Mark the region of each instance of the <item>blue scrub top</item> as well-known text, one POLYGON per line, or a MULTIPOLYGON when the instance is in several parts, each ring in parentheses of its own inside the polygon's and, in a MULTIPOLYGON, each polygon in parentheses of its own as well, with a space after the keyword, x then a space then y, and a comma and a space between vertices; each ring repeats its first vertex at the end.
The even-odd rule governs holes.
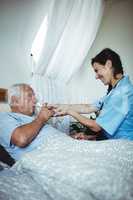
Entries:
POLYGON ((96 120, 97 124, 103 129, 103 133, 109 138, 115 139, 119 139, 121 138, 126 139, 133 140, 133 86, 131 82, 128 77, 129 76, 124 76, 118 83, 110 92, 110 93, 102 98, 98 101, 94 103, 94 107, 95 105, 99 110, 102 104, 103 105, 102 110, 101 110, 99 115, 96 120))

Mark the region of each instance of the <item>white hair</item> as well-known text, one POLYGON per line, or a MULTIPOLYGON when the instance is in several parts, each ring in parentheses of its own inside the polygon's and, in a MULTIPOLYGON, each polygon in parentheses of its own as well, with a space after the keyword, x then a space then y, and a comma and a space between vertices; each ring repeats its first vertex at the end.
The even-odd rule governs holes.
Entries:
POLYGON ((14 84, 9 88, 8 89, 8 104, 11 105, 12 103, 12 99, 11 101, 12 97, 13 96, 20 97, 21 93, 21 89, 20 91, 21 87, 25 87, 26 86, 30 87, 30 85, 23 83, 17 83, 19 84, 14 84))

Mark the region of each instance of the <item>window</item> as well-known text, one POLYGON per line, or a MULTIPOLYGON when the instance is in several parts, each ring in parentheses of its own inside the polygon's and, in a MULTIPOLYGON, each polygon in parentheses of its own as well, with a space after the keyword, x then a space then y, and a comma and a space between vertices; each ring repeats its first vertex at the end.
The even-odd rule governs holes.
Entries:
POLYGON ((33 56, 34 62, 37 63, 40 57, 45 41, 47 31, 48 23, 48 18, 46 15, 39 29, 39 31, 38 31, 36 36, 33 42, 31 50, 31 56, 33 56))

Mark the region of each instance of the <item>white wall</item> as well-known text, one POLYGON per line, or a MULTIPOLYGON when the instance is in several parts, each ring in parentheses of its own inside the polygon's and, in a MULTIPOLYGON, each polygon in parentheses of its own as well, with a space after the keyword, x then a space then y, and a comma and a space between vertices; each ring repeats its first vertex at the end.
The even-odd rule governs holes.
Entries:
POLYGON ((91 49, 83 67, 82 68, 73 78, 68 85, 68 88, 69 92, 73 94, 72 99, 73 102, 77 102, 78 97, 77 99, 76 92, 81 98, 81 100, 84 104, 88 98, 88 102, 99 97, 105 93, 105 88, 101 82, 97 80, 96 81, 90 63, 91 58, 93 57, 103 49, 103 48, 108 47, 118 52, 121 57, 124 69, 129 74, 131 79, 133 80, 133 60, 132 62, 133 54, 133 1, 131 0, 108 0, 105 9, 104 15, 100 29, 98 33, 95 41, 91 49))
POLYGON ((43 19, 45 11, 43 4, 44 1, 42 0, 0 0, 0 87, 7 87, 11 85, 18 82, 29 82, 31 73, 31 63, 30 52, 32 43, 36 33, 40 25, 40 23, 43 19))
MULTIPOLYGON (((44 0, 0 0, 0 87, 7 87, 12 84, 18 82, 30 82, 30 74, 31 68, 30 63, 30 59, 29 55, 32 42, 37 30, 40 25, 40 21, 42 21, 45 11, 42 5, 43 5, 44 0), (25 37, 25 31, 28 32, 27 37, 25 37)), ((108 0, 105 9, 103 20, 95 41, 89 53, 84 65, 80 71, 75 75, 68 85, 68 95, 70 95, 71 102, 75 103, 81 102, 86 103, 100 96, 105 93, 105 87, 98 81, 96 81, 90 63, 90 59, 96 55, 100 51, 105 47, 109 47, 117 51, 121 56, 125 69, 130 75, 133 81, 132 59, 133 57, 133 16, 132 12, 133 8, 133 0, 108 0), (80 97, 78 101, 78 97, 80 97)))

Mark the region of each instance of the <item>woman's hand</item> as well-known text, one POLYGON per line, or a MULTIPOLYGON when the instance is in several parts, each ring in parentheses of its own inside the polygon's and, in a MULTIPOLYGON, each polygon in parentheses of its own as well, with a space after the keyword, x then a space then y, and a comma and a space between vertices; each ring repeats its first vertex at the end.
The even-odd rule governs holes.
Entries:
POLYGON ((87 135, 82 132, 77 132, 79 133, 70 134, 71 137, 75 139, 82 140, 96 140, 96 135, 87 135))
POLYGON ((54 116, 64 116, 69 114, 69 109, 70 111, 69 105, 64 105, 66 104, 63 105, 55 106, 53 109, 55 113, 54 116))

